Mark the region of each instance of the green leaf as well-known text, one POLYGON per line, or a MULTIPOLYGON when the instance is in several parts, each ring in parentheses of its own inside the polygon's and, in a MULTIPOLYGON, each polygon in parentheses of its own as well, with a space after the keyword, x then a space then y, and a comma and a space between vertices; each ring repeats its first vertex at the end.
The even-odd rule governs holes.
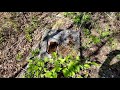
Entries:
POLYGON ((49 60, 46 56, 44 59, 44 62, 48 62, 49 60))
POLYGON ((42 67, 39 67, 40 72, 42 69, 42 67))
POLYGON ((16 60, 18 60, 18 61, 22 59, 22 54, 19 52, 16 56, 16 60))
POLYGON ((41 67, 44 67, 44 62, 41 62, 40 66, 41 64, 41 67))
POLYGON ((60 67, 56 67, 55 70, 56 68, 56 72, 60 72, 61 69, 62 71, 62 68, 60 67))
POLYGON ((80 75, 78 75, 77 78, 84 78, 80 75))
POLYGON ((99 37, 95 37, 94 39, 93 37, 93 42, 96 44, 100 43, 100 41, 101 41, 99 37))
POLYGON ((32 63, 34 61, 32 60, 26 60, 30 63, 32 63))
POLYGON ((99 65, 95 62, 91 62, 92 65, 98 66, 99 65))
POLYGON ((64 76, 67 77, 68 77, 69 73, 69 70, 66 68, 62 70, 64 76))
POLYGON ((44 68, 44 72, 47 72, 47 68, 44 68))
POLYGON ((84 14, 82 18, 85 22, 86 21, 90 20, 90 15, 84 14))
POLYGON ((55 52, 54 53, 53 51, 52 56, 55 60, 57 57, 57 53, 55 52))
POLYGON ((75 65, 72 65, 68 67, 68 70, 71 71, 75 71, 74 66, 75 65))
POLYGON ((101 39, 98 37, 92 35, 90 36, 89 36, 91 40, 92 40, 94 44, 96 44, 100 43, 101 39))
POLYGON ((89 35, 90 35, 90 30, 86 29, 83 30, 83 31, 86 36, 89 35))
POLYGON ((75 72, 77 72, 75 73, 80 72, 80 67, 79 66, 75 66, 75 72))
POLYGON ((83 65, 79 65, 79 68, 83 70, 84 69, 83 65))
POLYGON ((80 60, 80 57, 78 56, 76 56, 76 60, 80 60))
POLYGON ((71 77, 75 76, 75 72, 71 71, 73 72, 70 72, 70 76, 73 76, 71 77))
POLYGON ((54 77, 52 78, 57 78, 57 73, 55 71, 52 76, 54 77))
POLYGON ((102 31, 101 37, 103 37, 103 38, 111 34, 110 33, 109 31, 104 31, 103 33, 102 31))
POLYGON ((59 58, 60 62, 60 64, 63 64, 65 61, 65 59, 59 58))
POLYGON ((34 56, 35 56, 39 54, 40 50, 38 49, 36 49, 31 52, 33 57, 34 56))
POLYGON ((76 63, 72 61, 68 64, 68 67, 70 67, 76 63))
POLYGON ((75 23, 77 24, 81 23, 81 21, 79 17, 75 17, 74 20, 75 23))
POLYGON ((84 76, 84 78, 88 78, 89 74, 87 72, 84 76))
POLYGON ((39 61, 38 63, 37 61, 37 66, 41 66, 41 61, 39 61))
POLYGON ((56 66, 54 67, 59 67, 60 65, 59 61, 56 60, 54 64, 56 66))
POLYGON ((56 70, 54 67, 51 71, 54 73, 56 70))
POLYGON ((67 62, 69 61, 69 57, 67 55, 65 58, 66 63, 67 62))
POLYGON ((40 68, 38 66, 34 66, 34 70, 38 70, 40 68))
POLYGON ((54 64, 52 63, 55 61, 51 58, 50 60, 49 58, 50 63, 54 64))
POLYGON ((45 77, 51 78, 52 72, 48 71, 50 72, 46 72, 45 74, 45 77))
POLYGON ((36 71, 35 74, 38 79, 39 76, 39 71, 36 71))
POLYGON ((84 68, 86 69, 90 68, 90 65, 88 64, 84 64, 84 68))

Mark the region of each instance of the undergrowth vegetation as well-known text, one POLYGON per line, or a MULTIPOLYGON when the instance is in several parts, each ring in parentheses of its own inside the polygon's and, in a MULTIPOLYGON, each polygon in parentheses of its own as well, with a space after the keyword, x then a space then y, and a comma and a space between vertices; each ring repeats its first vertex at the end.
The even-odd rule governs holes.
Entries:
MULTIPOLYGON (((61 58, 63 57, 57 55, 57 53, 53 52, 52 54, 52 58, 47 58, 47 57, 43 59, 36 57, 33 58, 27 61, 29 62, 28 67, 28 68, 24 76, 26 78, 87 78, 88 76, 88 74, 86 74, 83 76, 82 77, 79 73, 83 70, 86 70, 90 68, 93 65, 97 66, 98 64, 96 62, 92 62, 88 61, 86 63, 82 64, 81 65, 79 56, 76 56, 75 58, 70 55, 69 55, 64 58, 61 58)), ((35 55, 38 50, 35 53, 34 51, 32 55, 35 55)))
MULTIPOLYGON (((9 72, 12 76, 14 70, 19 70, 16 65, 21 66, 23 65, 19 65, 17 64, 24 62, 22 61, 26 61, 27 56, 31 53, 31 57, 28 61, 28 67, 23 77, 26 78, 85 78, 94 77, 92 73, 96 74, 97 71, 96 67, 100 64, 102 66, 108 56, 106 55, 108 54, 114 50, 119 50, 120 40, 119 41, 120 35, 120 13, 118 12, 38 12, 40 13, 34 12, 1 12, 0 15, 0 65, 3 69, 0 72, 0 76, 3 76, 2 74, 9 72), (71 44, 70 53, 74 54, 74 57, 70 54, 65 57, 63 57, 54 52, 52 53, 51 58, 46 57, 44 58, 38 58, 40 51, 39 49, 32 50, 32 49, 37 43, 41 42, 41 37, 43 36, 41 31, 47 29, 47 28, 51 29, 55 28, 60 29, 81 30, 81 40, 80 40, 82 49, 77 51, 83 51, 83 56, 85 51, 84 61, 86 62, 82 63, 81 64, 82 58, 83 57, 77 56, 75 56, 79 54, 74 51, 72 45, 74 44, 71 44), (91 69, 92 65, 95 69, 91 69), (95 54, 92 57, 91 53, 95 54), (91 56, 88 55, 91 50, 90 54, 91 56), (8 68, 10 64, 11 68, 8 68), (88 52, 86 56, 86 54, 87 50, 88 52), (105 41, 104 43, 103 45, 103 41, 105 41), (6 65, 3 64, 5 63, 6 65), (5 68, 8 67, 7 69, 5 68)), ((117 55, 115 59, 116 59, 120 60, 120 55, 117 55)), ((68 48, 64 50, 69 52, 68 48)), ((9 75, 4 76, 6 77, 9 75)))
POLYGON ((32 42, 32 34, 34 31, 38 26, 38 20, 37 19, 39 18, 35 17, 33 17, 32 16, 31 21, 30 23, 25 25, 24 32, 25 30, 25 36, 27 40, 27 41, 32 42))
POLYGON ((89 12, 65 12, 64 15, 66 17, 68 17, 72 19, 75 24, 81 28, 82 27, 89 29, 91 28, 92 21, 91 18, 91 13, 89 12))
MULTIPOLYGON (((57 53, 53 52, 52 57, 53 58, 46 58, 42 59, 35 56, 39 53, 39 50, 34 50, 36 51, 32 51, 32 59, 28 60, 29 62, 28 68, 24 76, 24 77, 29 78, 88 78, 89 76, 87 72, 86 74, 81 76, 80 72, 83 71, 88 70, 92 65, 96 66, 100 65, 93 61, 88 60, 91 58, 84 58, 86 62, 85 63, 81 63, 81 59, 80 56, 73 57, 70 55, 67 56, 63 58, 62 56, 58 56, 57 53)), ((101 43, 101 40, 111 35, 113 33, 108 29, 110 28, 106 27, 106 30, 102 31, 98 29, 97 31, 99 35, 98 36, 94 35, 91 33, 91 29, 94 25, 94 24, 91 17, 92 14, 89 12, 66 12, 65 11, 64 16, 72 19, 75 25, 76 25, 80 28, 82 28, 82 32, 84 36, 84 40, 85 38, 89 41, 83 43, 83 45, 82 47, 86 48, 90 47, 91 44, 94 45, 101 43)), ((111 45, 112 41, 112 38, 109 38, 108 41, 111 45)), ((112 46, 113 48, 113 45, 112 46)))

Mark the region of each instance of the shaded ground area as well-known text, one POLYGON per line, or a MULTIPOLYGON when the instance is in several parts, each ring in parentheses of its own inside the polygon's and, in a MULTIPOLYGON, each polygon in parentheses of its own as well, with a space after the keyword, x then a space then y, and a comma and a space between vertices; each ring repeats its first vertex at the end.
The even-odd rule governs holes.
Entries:
MULTIPOLYGON (((27 64, 26 59, 28 59, 29 56, 30 58, 30 51, 36 48, 38 48, 42 38, 44 32, 51 29, 52 30, 62 29, 63 30, 69 29, 72 30, 79 30, 79 29, 74 22, 70 17, 65 17, 63 12, 38 12, 40 13, 32 12, 14 12, 16 13, 1 12, 0 15, 0 66, 0 77, 2 78, 15 77, 16 72, 17 73, 22 69, 24 69, 23 65, 24 66, 27 64)), ((110 30, 109 31, 113 32, 112 36, 106 38, 101 40, 101 43, 97 44, 89 43, 90 39, 89 37, 88 39, 84 33, 82 33, 82 45, 85 46, 83 52, 84 57, 89 57, 91 61, 95 61, 100 65, 98 66, 93 66, 89 69, 85 71, 81 71, 80 74, 84 73, 88 73, 90 78, 96 78, 100 77, 105 78, 114 77, 119 78, 120 76, 120 62, 119 64, 120 57, 119 59, 120 51, 120 37, 119 33, 120 29, 120 20, 119 22, 120 17, 120 13, 110 12, 109 13, 103 12, 94 12, 96 13, 91 13, 92 22, 92 26, 91 27, 88 23, 85 27, 90 30, 92 36, 93 35, 97 37, 99 37, 100 36, 102 32, 106 31, 110 30), (111 38, 112 37, 111 43, 109 39, 107 38, 111 38)), ((68 50, 69 53, 70 51, 65 47, 61 47, 61 52, 64 51, 68 50)))
POLYGON ((119 78, 120 78, 120 61, 117 62, 111 65, 110 64, 110 63, 113 59, 114 57, 120 54, 120 50, 113 50, 115 51, 111 51, 107 56, 107 58, 100 68, 100 69, 99 73, 100 77, 104 77, 105 79, 105 77, 110 78, 114 78, 112 77, 119 78))

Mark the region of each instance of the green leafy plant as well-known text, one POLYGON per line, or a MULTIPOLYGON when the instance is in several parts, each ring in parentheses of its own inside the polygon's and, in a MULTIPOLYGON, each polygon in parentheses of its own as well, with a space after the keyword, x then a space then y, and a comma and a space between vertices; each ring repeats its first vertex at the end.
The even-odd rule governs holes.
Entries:
POLYGON ((31 27, 28 26, 30 25, 26 25, 25 30, 25 35, 26 39, 30 42, 32 42, 32 32, 33 32, 31 27))
POLYGON ((40 50, 38 49, 34 49, 36 50, 32 50, 31 53, 33 57, 39 54, 40 50))
POLYGON ((38 18, 34 16, 33 16, 30 21, 32 21, 30 23, 25 25, 24 32, 25 30, 25 36, 27 40, 27 41, 32 42, 32 34, 34 31, 38 26, 38 18))
POLYGON ((83 29, 83 32, 86 37, 89 37, 91 33, 89 29, 83 29))
POLYGON ((102 32, 100 37, 103 38, 104 38, 110 35, 112 33, 109 31, 106 31, 102 32))
POLYGON ((64 15, 66 17, 70 17, 76 25, 80 25, 84 27, 86 24, 86 23, 90 22, 91 18, 91 17, 90 13, 86 12, 65 12, 64 15))
POLYGON ((22 54, 19 52, 16 56, 16 60, 18 60, 18 61, 22 59, 22 54))
POLYGON ((86 63, 82 65, 81 63, 80 65, 80 60, 79 56, 75 56, 77 57, 75 58, 70 55, 66 56, 67 57, 62 58, 62 56, 58 56, 54 51, 52 54, 52 58, 48 58, 46 57, 43 59, 42 59, 35 57, 31 60, 27 60, 29 61, 29 65, 27 66, 29 66, 25 74, 25 77, 28 78, 63 78, 61 77, 66 78, 71 78, 69 77, 76 78, 81 78, 83 77, 78 74, 81 70, 89 69, 92 64, 93 63, 86 63))
POLYGON ((97 44, 101 42, 101 41, 100 37, 95 37, 97 36, 90 35, 91 42, 95 44, 97 44))

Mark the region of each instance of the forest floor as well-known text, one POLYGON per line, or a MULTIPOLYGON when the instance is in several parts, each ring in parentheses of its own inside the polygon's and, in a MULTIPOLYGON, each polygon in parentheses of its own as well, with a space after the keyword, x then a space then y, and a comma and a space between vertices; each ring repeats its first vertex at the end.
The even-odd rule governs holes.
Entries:
MULTIPOLYGON (((42 36, 44 31, 50 29, 60 29, 67 30, 65 29, 75 30, 79 30, 79 26, 75 24, 73 19, 71 17, 73 16, 65 16, 65 12, 15 12, 1 12, 0 15, 0 77, 2 78, 6 78, 15 77, 16 73, 18 73, 27 63, 27 61, 26 61, 29 56, 31 50, 37 47, 40 42, 42 36)), ((90 60, 96 62, 100 65, 98 66, 93 66, 89 69, 87 71, 83 71, 80 73, 88 73, 89 77, 92 78, 119 78, 120 76, 120 25, 120 13, 116 12, 108 12, 110 13, 104 12, 94 12, 90 14, 91 20, 90 18, 90 23, 88 23, 84 26, 82 26, 86 29, 90 30, 91 34, 95 36, 95 37, 99 37, 103 32, 112 32, 112 33, 111 37, 107 36, 107 38, 111 38, 102 44, 104 45, 98 46, 100 45, 96 46, 97 42, 93 43, 89 43, 90 39, 86 37, 85 33, 81 34, 83 35, 82 41, 84 48, 87 48, 89 52, 87 54, 90 52, 94 53, 90 56, 90 60)))

